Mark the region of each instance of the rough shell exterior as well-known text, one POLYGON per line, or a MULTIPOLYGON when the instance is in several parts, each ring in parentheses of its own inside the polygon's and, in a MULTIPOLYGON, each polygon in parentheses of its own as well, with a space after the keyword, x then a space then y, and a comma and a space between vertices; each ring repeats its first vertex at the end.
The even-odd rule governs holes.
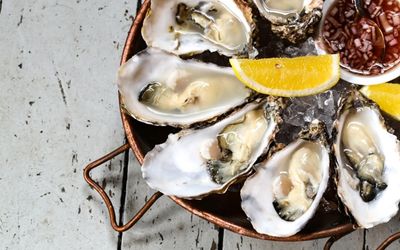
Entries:
POLYGON ((323 0, 310 0, 304 8, 301 13, 291 17, 285 18, 277 16, 261 7, 263 0, 254 0, 260 12, 265 18, 271 22, 271 28, 274 33, 283 38, 294 44, 303 41, 308 37, 312 35, 318 29, 317 25, 322 17, 322 12, 323 0))

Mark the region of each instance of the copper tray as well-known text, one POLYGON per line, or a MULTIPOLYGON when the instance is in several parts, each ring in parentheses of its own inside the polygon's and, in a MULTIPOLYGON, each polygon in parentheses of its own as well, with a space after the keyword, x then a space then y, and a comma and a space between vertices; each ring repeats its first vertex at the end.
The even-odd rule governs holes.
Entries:
MULTIPOLYGON (((188 211, 218 226, 242 235, 265 240, 280 241, 301 241, 312 240, 326 237, 330 237, 323 249, 329 249, 334 242, 343 236, 357 229, 357 226, 351 222, 350 218, 339 212, 340 211, 327 213, 319 210, 302 231, 295 235, 290 237, 273 237, 268 235, 257 233, 253 228, 240 206, 240 196, 238 190, 230 191, 222 195, 211 195, 200 200, 188 200, 170 196, 168 197, 188 211)), ((168 134, 176 130, 166 127, 156 127, 138 122, 125 113, 120 108, 123 126, 127 137, 128 143, 99 159, 89 164, 84 170, 84 177, 88 184, 96 190, 101 196, 107 206, 110 216, 111 225, 113 229, 119 232, 125 231, 131 228, 162 195, 160 192, 156 192, 146 203, 136 215, 127 223, 121 226, 117 224, 114 208, 109 198, 106 193, 90 176, 90 171, 116 156, 130 149, 131 149, 140 163, 142 164, 145 154, 156 145, 165 141, 168 134)), ((125 62, 135 54, 146 47, 140 32, 144 18, 150 6, 150 0, 145 0, 132 25, 127 37, 121 60, 121 64, 125 62)), ((399 232, 388 238, 380 245, 378 249, 384 249, 392 242, 400 237, 399 232)), ((119 95, 120 106, 121 108, 121 99, 119 95)))

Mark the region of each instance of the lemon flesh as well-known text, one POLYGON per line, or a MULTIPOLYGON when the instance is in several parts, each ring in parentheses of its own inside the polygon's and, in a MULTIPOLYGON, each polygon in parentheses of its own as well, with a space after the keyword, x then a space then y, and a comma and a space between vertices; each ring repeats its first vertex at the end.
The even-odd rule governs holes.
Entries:
POLYGON ((372 85, 366 86, 361 89, 361 93, 379 105, 382 110, 390 115, 397 120, 400 121, 400 84, 384 83, 385 84, 372 85))
POLYGON ((340 66, 339 64, 340 58, 338 54, 331 55, 309 56, 293 58, 278 58, 256 59, 230 59, 230 63, 237 78, 241 81, 248 87, 260 93, 269 95, 289 97, 304 96, 320 93, 336 85, 340 78, 340 66))

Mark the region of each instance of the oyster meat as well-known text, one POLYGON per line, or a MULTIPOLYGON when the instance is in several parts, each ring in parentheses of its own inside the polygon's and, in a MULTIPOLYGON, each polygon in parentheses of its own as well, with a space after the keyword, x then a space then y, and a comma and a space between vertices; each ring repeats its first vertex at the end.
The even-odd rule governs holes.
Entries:
POLYGON ((262 103, 255 102, 249 104, 241 110, 209 127, 193 130, 183 130, 176 134, 171 134, 165 143, 157 146, 145 156, 142 168, 143 177, 149 186, 167 195, 172 195, 187 198, 200 198, 210 193, 223 193, 236 180, 251 171, 252 166, 268 147, 277 129, 279 117, 276 104, 274 102, 262 103))
POLYGON ((208 50, 212 52, 216 51, 223 55, 230 56, 249 56, 254 57, 257 53, 252 44, 252 35, 255 25, 252 17, 251 8, 242 0, 204 0, 200 1, 194 0, 151 0, 151 8, 144 22, 142 30, 142 35, 148 46, 157 47, 172 53, 179 55, 191 55, 201 53, 208 50))
POLYGON ((250 220, 255 230, 260 233, 278 237, 287 237, 295 234, 300 231, 314 214, 327 187, 329 178, 330 154, 325 127, 322 122, 316 120, 311 123, 309 128, 300 132, 299 138, 276 153, 271 153, 271 157, 260 163, 255 166, 256 173, 247 179, 241 191, 242 208, 250 220))
POLYGON ((366 99, 356 90, 351 90, 342 101, 341 107, 338 113, 338 118, 335 124, 336 130, 334 133, 336 137, 334 144, 334 150, 337 162, 338 181, 337 179, 338 195, 361 227, 368 228, 372 227, 378 224, 386 222, 397 213, 400 199, 400 169, 399 165, 400 159, 400 145, 395 135, 389 132, 377 106, 366 99))
POLYGON ((253 98, 253 92, 242 84, 235 76, 231 68, 227 68, 191 60, 183 60, 176 56, 154 48, 148 48, 133 57, 121 67, 118 73, 118 85, 123 101, 124 108, 136 119, 147 123, 158 125, 169 125, 177 127, 189 127, 201 123, 215 121, 220 116, 246 103, 253 98))
POLYGON ((297 43, 305 39, 309 36, 314 33, 317 23, 321 20, 322 12, 323 0, 254 0, 254 2, 258 8, 261 15, 271 22, 271 27, 272 31, 281 37, 293 43, 297 43))

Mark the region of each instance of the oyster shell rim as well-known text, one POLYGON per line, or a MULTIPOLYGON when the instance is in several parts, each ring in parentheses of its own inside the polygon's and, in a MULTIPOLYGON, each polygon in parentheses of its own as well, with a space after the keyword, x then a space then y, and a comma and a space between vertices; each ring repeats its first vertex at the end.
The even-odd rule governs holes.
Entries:
MULTIPOLYGON (((136 54, 119 67, 117 76, 118 80, 118 86, 120 97, 120 107, 122 111, 128 114, 138 121, 151 125, 162 126, 169 126, 186 129, 189 128, 198 128, 213 124, 222 119, 239 110, 249 103, 256 100, 261 95, 248 88, 244 87, 247 92, 247 97, 226 110, 221 109, 217 112, 214 111, 214 115, 210 116, 195 120, 193 120, 189 123, 182 121, 174 120, 176 121, 170 121, 162 120, 163 117, 159 117, 156 121, 154 117, 157 114, 150 112, 153 117, 146 116, 145 113, 150 111, 143 112, 138 110, 136 105, 143 106, 147 106, 136 101, 135 102, 136 109, 129 109, 126 104, 124 92, 121 89, 123 85, 137 85, 140 83, 127 83, 128 81, 124 79, 123 75, 128 75, 128 73, 123 74, 122 71, 127 67, 132 67, 129 63, 134 64, 138 64, 140 60, 144 60, 140 57, 150 57, 147 59, 154 59, 153 56, 160 55, 167 57, 169 59, 181 64, 189 63, 199 67, 212 69, 214 71, 218 71, 236 78, 233 71, 230 67, 224 67, 211 63, 204 62, 194 59, 189 59, 185 60, 173 54, 157 48, 149 47, 136 54)), ((134 72, 139 69, 133 68, 134 72)))
MULTIPOLYGON (((179 195, 165 192, 158 186, 151 184, 146 176, 146 161, 151 161, 155 158, 157 153, 159 153, 165 149, 171 141, 175 140, 178 141, 183 136, 195 134, 197 130, 193 129, 182 130, 174 134, 170 134, 165 142, 157 145, 145 155, 141 169, 143 178, 150 187, 159 191, 167 195, 187 199, 200 199, 211 194, 224 194, 232 184, 236 183, 245 178, 252 172, 255 161, 256 163, 267 152, 273 140, 276 133, 279 129, 279 125, 281 121, 280 116, 281 103, 277 100, 277 105, 270 105, 269 101, 275 102, 276 98, 268 98, 268 100, 262 100, 261 98, 248 104, 242 109, 236 113, 231 115, 224 120, 219 122, 223 124, 229 124, 248 112, 261 107, 270 112, 267 117, 268 121, 268 126, 260 145, 257 149, 254 156, 249 161, 249 163, 246 169, 234 176, 230 178, 227 182, 220 184, 214 182, 212 183, 219 187, 201 194, 193 195, 179 195)), ((213 125, 203 129, 206 129, 220 126, 221 124, 217 123, 213 125)), ((208 175, 208 169, 204 168, 208 175)))
MULTIPOLYGON (((250 220, 253 227, 258 233, 269 235, 273 237, 289 237, 294 235, 303 229, 311 218, 313 217, 318 207, 321 200, 324 195, 329 183, 331 165, 332 161, 330 148, 328 142, 328 137, 326 131, 325 124, 315 119, 310 125, 308 129, 303 129, 299 134, 297 138, 285 146, 279 145, 275 148, 271 148, 267 158, 255 166, 255 173, 246 180, 240 192, 242 209, 250 220), (251 182, 254 182, 257 177, 262 178, 266 178, 263 175, 279 170, 279 164, 272 161, 277 161, 286 156, 282 156, 284 150, 293 150, 300 147, 302 143, 318 143, 321 149, 321 154, 325 154, 325 162, 321 163, 322 173, 321 181, 319 185, 319 189, 316 195, 307 211, 294 221, 287 221, 281 218, 273 206, 272 203, 272 195, 267 197, 268 201, 271 201, 267 210, 263 211, 265 213, 256 215, 249 210, 255 204, 248 204, 247 206, 248 199, 254 200, 255 198, 251 193, 251 182), (276 232, 277 230, 276 225, 270 230, 259 224, 265 221, 270 222, 271 219, 275 218, 284 224, 283 227, 291 225, 296 225, 299 227, 292 230, 282 231, 276 232), (254 225, 255 217, 258 218, 262 217, 263 220, 254 225), (271 217, 267 214, 273 215, 271 217)), ((265 200, 261 203, 265 205, 265 200)))
MULTIPOLYGON (((394 181, 390 178, 390 184, 388 178, 386 181, 388 186, 387 189, 383 190, 370 202, 364 202, 359 195, 358 190, 352 189, 348 183, 341 177, 342 173, 340 163, 343 164, 343 153, 341 152, 341 129, 347 115, 351 115, 350 111, 352 108, 356 112, 365 112, 369 110, 374 116, 375 114, 377 120, 374 121, 374 118, 369 117, 368 121, 377 122, 375 129, 378 127, 381 132, 386 132, 385 136, 389 139, 392 139, 395 153, 391 156, 395 158, 397 154, 398 163, 400 160, 400 142, 396 135, 393 134, 393 129, 386 125, 386 122, 380 111, 379 107, 372 101, 363 96, 358 90, 354 88, 347 91, 342 97, 339 102, 339 106, 333 128, 332 137, 332 151, 335 157, 335 180, 337 188, 337 192, 341 202, 344 204, 346 213, 354 218, 358 226, 367 229, 388 222, 399 212, 400 193, 396 200, 390 199, 393 202, 389 212, 379 218, 368 218, 362 212, 370 209, 360 209, 359 206, 356 210, 347 198, 348 191, 349 189, 353 197, 355 193, 356 200, 360 200, 362 201, 356 203, 361 204, 366 206, 371 205, 375 205, 379 200, 383 199, 384 192, 388 192, 393 188, 388 189, 390 185, 396 184, 394 190, 400 190, 400 183, 394 181)), ((389 205, 385 203, 375 214, 377 216, 382 209, 386 209, 389 205)), ((382 177, 393 176, 387 174, 386 163, 382 177)), ((400 170, 399 168, 397 176, 400 177, 400 170)), ((374 137, 381 140, 382 135, 379 137, 374 137)), ((377 144, 382 145, 382 143, 378 143, 377 144)))
MULTIPOLYGON (((218 45, 212 46, 213 43, 207 39, 202 40, 209 45, 208 48, 201 48, 200 50, 198 45, 196 49, 192 48, 191 50, 185 49, 182 51, 174 49, 167 49, 166 46, 168 45, 153 45, 156 41, 153 36, 152 40, 146 34, 145 28, 147 27, 146 22, 149 18, 152 13, 151 5, 148 9, 142 25, 141 32, 142 37, 148 47, 156 47, 179 56, 191 56, 202 53, 207 51, 212 52, 217 52, 218 54, 230 57, 243 57, 243 55, 247 55, 250 58, 254 58, 258 55, 258 51, 254 45, 254 39, 256 31, 256 25, 255 20, 253 16, 252 9, 249 4, 244 0, 228 0, 235 4, 240 11, 243 17, 238 17, 238 15, 234 16, 247 22, 242 22, 246 28, 247 36, 247 41, 241 50, 230 50, 222 46, 218 45), (148 40, 151 41, 149 45, 148 40)), ((165 1, 163 0, 150 0, 151 2, 156 1, 165 1)), ((221 1, 219 0, 211 0, 214 1, 221 1)), ((203 37, 201 36, 194 36, 197 37, 203 37)), ((227 4, 222 4, 225 6, 227 4)))
POLYGON ((263 5, 262 0, 253 0, 256 6, 259 11, 261 16, 271 23, 271 29, 273 33, 286 40, 293 44, 296 44, 303 41, 307 39, 308 36, 312 36, 319 27, 318 23, 322 20, 323 12, 324 0, 308 0, 308 3, 304 5, 302 11, 294 15, 290 13, 286 15, 281 16, 277 15, 275 16, 273 15, 280 12, 275 11, 275 12, 266 10, 263 5))

